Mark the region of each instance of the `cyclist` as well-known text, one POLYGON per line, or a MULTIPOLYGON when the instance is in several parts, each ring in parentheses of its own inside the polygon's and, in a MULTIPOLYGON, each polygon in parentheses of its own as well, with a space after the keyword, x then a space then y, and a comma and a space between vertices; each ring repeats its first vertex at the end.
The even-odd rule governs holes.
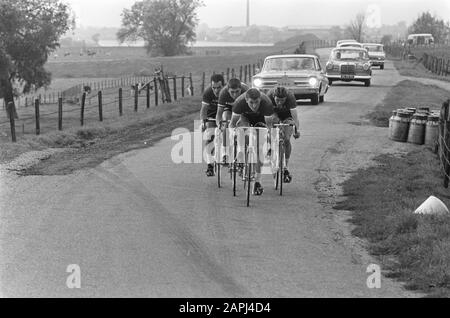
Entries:
MULTIPOLYGON (((230 124, 230 128, 241 127, 250 127, 260 125, 271 127, 272 125, 272 116, 274 112, 272 103, 268 97, 255 88, 252 88, 237 98, 233 106, 232 112, 233 112, 230 124)), ((255 182, 253 190, 253 195, 261 195, 263 192, 263 188, 261 184, 261 167, 259 159, 256 164, 255 182)))
POLYGON ((286 161, 283 173, 284 182, 287 183, 291 182, 292 176, 288 169, 289 160, 292 152, 292 148, 290 139, 293 135, 296 139, 300 137, 299 128, 299 121, 296 106, 296 100, 293 94, 284 87, 279 86, 270 90, 267 95, 271 101, 274 107, 274 113, 272 117, 273 124, 277 124, 281 123, 286 124, 294 124, 296 128, 296 133, 293 134, 293 127, 290 126, 282 127, 284 134, 285 162, 286 161))
MULTIPOLYGON (((211 83, 209 87, 205 90, 203 94, 202 105, 200 113, 200 118, 202 121, 202 132, 207 131, 207 139, 205 143, 206 150, 208 149, 208 145, 214 141, 214 130, 213 128, 217 127, 215 121, 207 121, 207 119, 215 119, 217 112, 219 95, 224 85, 225 81, 223 75, 219 74, 215 74, 211 76, 211 83)), ((211 152, 211 156, 207 156, 207 168, 205 172, 208 177, 214 176, 214 166, 212 162, 212 154, 211 152)))
MULTIPOLYGON (((219 95, 218 108, 216 118, 216 123, 219 128, 220 126, 220 120, 225 120, 227 121, 231 120, 232 114, 232 107, 235 101, 238 97, 249 89, 247 85, 236 78, 231 78, 228 82, 226 86, 222 89, 219 95)), ((225 165, 227 162, 227 156, 223 154, 223 158, 222 160, 225 165)), ((229 144, 226 140, 224 144, 229 144)))
POLYGON ((221 120, 231 120, 232 112, 232 108, 233 104, 238 97, 249 89, 249 87, 236 78, 231 78, 228 82, 226 86, 222 89, 219 96, 218 107, 216 118, 217 126, 221 120))

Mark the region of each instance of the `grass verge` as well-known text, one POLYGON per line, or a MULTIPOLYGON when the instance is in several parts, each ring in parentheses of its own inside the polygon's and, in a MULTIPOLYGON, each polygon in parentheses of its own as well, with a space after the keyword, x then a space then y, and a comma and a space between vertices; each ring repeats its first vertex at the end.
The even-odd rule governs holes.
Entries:
POLYGON ((343 183, 345 201, 338 204, 335 209, 353 211, 352 222, 355 226, 353 234, 368 241, 370 254, 377 256, 381 263, 382 268, 390 272, 389 276, 406 282, 406 288, 425 292, 434 297, 450 297, 450 216, 443 216, 417 215, 412 212, 431 195, 438 197, 448 206, 450 206, 450 197, 447 189, 443 188, 438 159, 429 151, 418 150, 410 153, 403 157, 396 157, 389 155, 382 155, 376 158, 377 166, 367 169, 358 170, 350 179, 343 183))
POLYGON ((171 104, 167 104, 135 114, 126 114, 122 117, 116 118, 100 123, 92 123, 80 129, 75 128, 60 132, 53 132, 38 136, 27 136, 15 143, 6 142, 1 144, 0 157, 0 162, 7 162, 21 154, 33 150, 42 150, 48 148, 67 148, 63 151, 55 153, 47 159, 21 172, 25 175, 53 175, 68 174, 79 169, 93 167, 110 158, 121 153, 136 149, 148 147, 160 140, 171 135, 174 129, 182 127, 192 130, 194 120, 198 118, 201 101, 201 97, 189 97, 171 104))
POLYGON ((381 127, 389 127, 389 120, 392 110, 400 108, 425 106, 431 109, 440 109, 443 102, 449 98, 449 93, 448 91, 435 86, 425 85, 415 81, 405 80, 400 82, 392 88, 383 101, 383 102, 376 106, 374 110, 365 117, 374 125, 381 127))
MULTIPOLYGON (((433 297, 450 297, 450 216, 415 215, 413 211, 432 194, 439 198, 450 208, 450 198, 449 191, 443 187, 443 180, 437 156, 424 147, 417 149, 403 156, 382 155, 375 158, 377 165, 371 168, 358 170, 346 181, 342 184, 345 201, 336 205, 334 209, 352 211, 352 222, 355 226, 353 234, 368 241, 370 253, 378 258, 383 268, 389 271, 389 276, 405 282, 408 289, 422 291, 433 297)), ((367 117, 377 126, 387 126, 391 111, 398 108, 418 106, 428 106, 433 109, 440 109, 442 102, 448 98, 448 92, 437 87, 424 85, 414 81, 402 81, 392 88, 383 101, 367 117)))
POLYGON ((408 61, 396 59, 394 63, 395 68, 399 71, 400 75, 404 76, 417 77, 427 78, 440 80, 450 82, 450 77, 442 76, 433 73, 427 69, 425 67, 421 62, 417 61, 408 61))

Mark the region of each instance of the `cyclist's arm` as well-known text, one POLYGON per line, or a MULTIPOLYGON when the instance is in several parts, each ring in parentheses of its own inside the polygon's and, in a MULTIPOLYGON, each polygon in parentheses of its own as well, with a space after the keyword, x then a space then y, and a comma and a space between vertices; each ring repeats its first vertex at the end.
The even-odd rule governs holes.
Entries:
POLYGON ((297 129, 298 132, 299 129, 299 121, 298 116, 297 109, 290 109, 290 112, 291 114, 297 129))
POLYGON ((272 128, 273 126, 273 115, 271 116, 265 116, 265 121, 268 128, 272 128))
POLYGON ((222 119, 224 108, 224 106, 220 104, 219 104, 217 109, 216 120, 217 127, 221 127, 220 123, 222 119))
POLYGON ((229 126, 231 128, 235 128, 237 123, 240 118, 240 114, 237 114, 233 112, 232 115, 232 116, 229 126))
POLYGON ((208 103, 204 102, 202 102, 202 106, 200 112, 200 119, 202 120, 206 120, 207 118, 207 113, 209 105, 208 103))

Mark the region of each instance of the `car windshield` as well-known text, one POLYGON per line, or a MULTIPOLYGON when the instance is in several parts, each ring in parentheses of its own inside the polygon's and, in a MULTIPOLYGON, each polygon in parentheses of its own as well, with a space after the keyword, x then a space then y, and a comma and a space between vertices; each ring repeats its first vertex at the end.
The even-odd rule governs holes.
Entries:
POLYGON ((368 59, 368 55, 366 51, 360 50, 353 50, 347 49, 349 50, 342 49, 344 50, 339 50, 333 51, 332 56, 333 59, 340 60, 361 60, 368 59))
POLYGON ((263 67, 263 72, 272 72, 287 71, 310 70, 316 70, 315 61, 314 63, 314 58, 308 57, 300 57, 286 58, 274 58, 266 60, 266 61, 263 67))
POLYGON ((368 45, 363 47, 368 50, 370 52, 383 52, 383 47, 378 45, 368 45))

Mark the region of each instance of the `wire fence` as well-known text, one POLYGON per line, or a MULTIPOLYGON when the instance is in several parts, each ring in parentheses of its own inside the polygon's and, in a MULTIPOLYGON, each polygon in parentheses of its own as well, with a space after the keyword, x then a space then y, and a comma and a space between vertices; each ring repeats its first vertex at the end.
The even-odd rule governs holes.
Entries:
POLYGON ((441 171, 444 178, 444 187, 448 188, 450 176, 450 121, 449 114, 450 116, 449 108, 450 100, 443 103, 440 114, 439 127, 439 135, 437 143, 435 147, 435 153, 437 153, 439 159, 441 171))
POLYGON ((431 72, 440 76, 447 77, 450 73, 450 56, 448 52, 450 52, 450 46, 447 44, 435 45, 437 44, 429 45, 408 45, 392 44, 385 46, 385 52, 394 57, 400 58, 403 60, 412 61, 423 64, 423 66, 431 72))
POLYGON ((244 65, 236 68, 229 68, 223 72, 212 71, 208 72, 202 72, 200 76, 186 75, 166 75, 162 70, 153 77, 134 77, 98 82, 83 83, 74 87, 70 92, 66 91, 50 96, 39 96, 27 97, 26 103, 14 105, 18 117, 14 117, 14 112, 8 109, 8 105, 4 105, 5 111, 0 113, 0 136, 11 137, 12 141, 16 141, 17 136, 28 134, 40 135, 41 133, 79 126, 83 126, 87 122, 97 121, 101 122, 105 119, 118 117, 127 112, 137 112, 155 107, 181 99, 187 96, 201 96, 209 83, 210 76, 221 72, 227 82, 232 76, 248 83, 261 67, 262 61, 256 63, 244 65))

